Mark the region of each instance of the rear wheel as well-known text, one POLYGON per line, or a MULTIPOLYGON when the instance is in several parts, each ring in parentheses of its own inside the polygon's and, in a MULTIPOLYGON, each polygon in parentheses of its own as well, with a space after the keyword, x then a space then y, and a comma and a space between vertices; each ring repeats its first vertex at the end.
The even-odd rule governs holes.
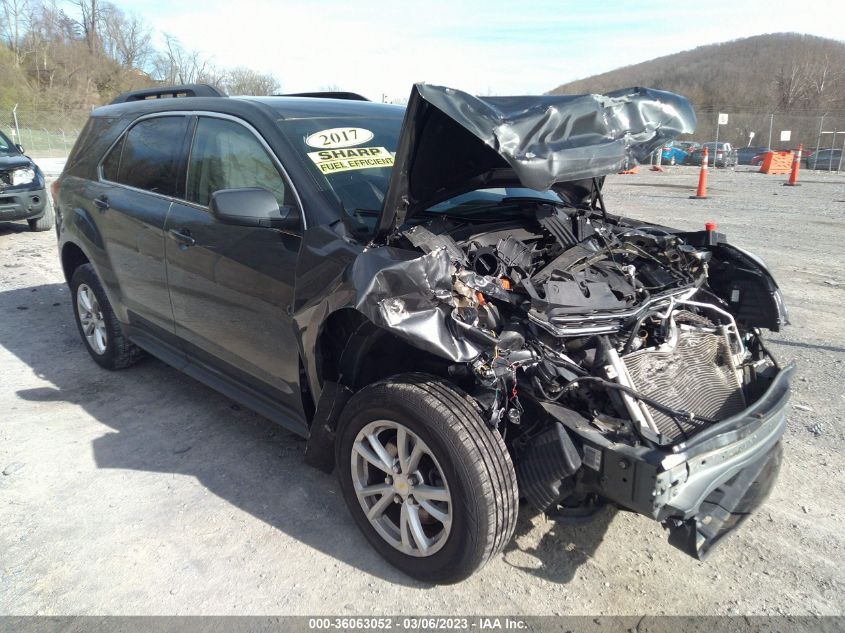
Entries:
POLYGON ((101 366, 108 369, 121 369, 134 364, 143 355, 142 351, 125 337, 119 322, 110 304, 103 288, 91 264, 85 264, 78 267, 73 273, 70 284, 74 305, 74 313, 79 332, 92 358, 101 366))
POLYGON ((411 577, 430 582, 455 582, 465 579, 503 549, 512 536, 517 516, 518 496, 515 473, 507 450, 499 434, 485 425, 473 400, 454 386, 438 378, 420 374, 406 374, 366 387, 351 398, 342 415, 336 445, 338 473, 343 494, 355 521, 371 544, 387 561, 411 577))

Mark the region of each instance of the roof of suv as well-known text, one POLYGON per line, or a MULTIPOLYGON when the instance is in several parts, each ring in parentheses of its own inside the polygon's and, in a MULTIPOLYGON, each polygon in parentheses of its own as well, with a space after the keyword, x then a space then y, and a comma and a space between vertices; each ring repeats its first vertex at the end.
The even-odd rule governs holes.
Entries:
POLYGON ((167 111, 200 110, 242 115, 258 109, 277 119, 374 116, 381 117, 401 117, 404 111, 403 106, 365 101, 325 98, 273 96, 255 97, 245 96, 243 97, 188 97, 141 100, 103 106, 94 110, 92 116, 121 116, 128 113, 143 114, 167 111))

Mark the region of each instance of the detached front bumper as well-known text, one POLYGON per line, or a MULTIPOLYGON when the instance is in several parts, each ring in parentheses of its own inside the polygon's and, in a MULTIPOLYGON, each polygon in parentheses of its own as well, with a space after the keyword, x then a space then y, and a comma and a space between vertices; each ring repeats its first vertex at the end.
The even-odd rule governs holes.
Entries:
POLYGON ((25 190, 6 188, 8 189, 0 189, 0 221, 12 221, 38 218, 42 216, 45 210, 47 199, 46 189, 25 190))
POLYGON ((776 480, 781 460, 780 440, 786 428, 786 408, 794 366, 790 365, 779 371, 761 398, 739 414, 713 425, 668 451, 608 442, 603 436, 582 425, 575 429, 562 418, 562 423, 576 433, 583 442, 584 464, 582 486, 624 507, 662 522, 670 531, 670 543, 701 559, 716 542, 737 526, 766 499, 776 480))

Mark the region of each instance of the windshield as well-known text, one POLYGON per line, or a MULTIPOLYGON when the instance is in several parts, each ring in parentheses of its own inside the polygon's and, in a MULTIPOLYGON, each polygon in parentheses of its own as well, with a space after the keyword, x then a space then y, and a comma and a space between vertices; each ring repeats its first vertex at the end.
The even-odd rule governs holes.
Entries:
POLYGON ((387 190, 402 122, 402 117, 379 118, 365 117, 334 117, 285 120, 279 122, 280 129, 297 152, 322 191, 326 192, 358 225, 373 230, 387 190))
POLYGON ((0 132, 0 155, 16 155, 19 153, 15 145, 4 133, 0 132))
MULTIPOLYGON (((284 120, 279 122, 280 129, 295 149, 320 188, 332 198, 348 216, 357 230, 370 233, 374 230, 388 187, 402 122, 402 117, 378 118, 366 117, 334 117, 284 120)), ((562 198, 550 191, 539 191, 523 188, 489 188, 462 194, 434 205, 421 214, 415 221, 426 221, 438 216, 462 219, 468 221, 490 219, 492 208, 496 208, 498 217, 514 212, 510 199, 540 199, 560 203, 562 198)))

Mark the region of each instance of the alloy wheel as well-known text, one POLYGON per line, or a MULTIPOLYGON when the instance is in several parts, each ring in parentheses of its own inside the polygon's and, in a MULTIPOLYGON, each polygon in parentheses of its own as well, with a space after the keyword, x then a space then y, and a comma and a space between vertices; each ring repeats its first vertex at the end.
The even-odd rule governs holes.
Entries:
POLYGON ((377 420, 366 425, 357 435, 353 444, 351 464, 353 485, 359 502, 367 519, 379 535, 394 548, 407 555, 419 557, 431 556, 442 548, 449 536, 453 519, 451 494, 443 470, 431 450, 420 437, 398 422, 386 420, 377 420))
POLYGON ((99 355, 103 355, 107 350, 108 337, 104 317, 99 303, 93 291, 88 285, 83 283, 78 286, 76 296, 76 306, 79 319, 85 339, 92 350, 99 355))

